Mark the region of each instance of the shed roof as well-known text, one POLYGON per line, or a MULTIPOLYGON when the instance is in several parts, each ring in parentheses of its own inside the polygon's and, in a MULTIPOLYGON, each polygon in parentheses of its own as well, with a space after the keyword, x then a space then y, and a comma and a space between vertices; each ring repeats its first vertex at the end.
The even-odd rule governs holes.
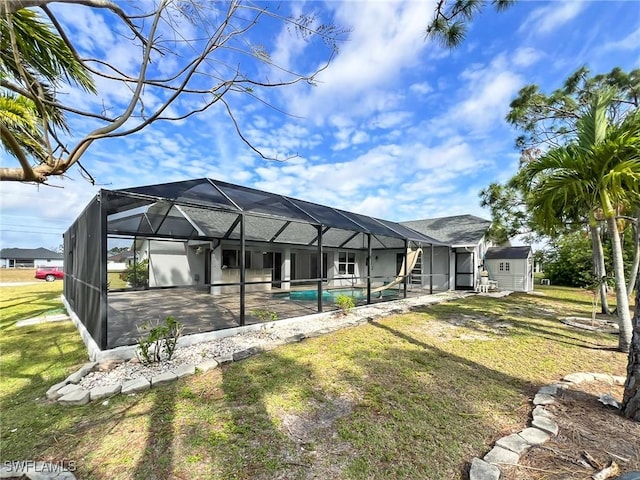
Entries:
POLYGON ((445 244, 456 246, 474 246, 478 244, 485 234, 492 222, 473 215, 459 215, 453 216, 400 222, 401 224, 419 232, 426 234, 445 244))
POLYGON ((248 240, 309 245, 317 244, 318 228, 322 228, 324 245, 345 248, 366 248, 366 235, 371 234, 374 248, 402 248, 405 240, 423 244, 447 244, 423 232, 419 232, 397 223, 272 193, 207 178, 137 187, 106 192, 108 199, 107 212, 109 216, 108 229, 111 234, 174 236, 178 238, 239 238, 239 214, 245 214, 245 235, 248 240))
POLYGON ((485 255, 485 259, 526 259, 529 255, 531 251, 531 246, 510 246, 508 247, 490 247, 487 251, 485 255))
POLYGON ((40 247, 40 248, 31 249, 21 248, 5 248, 0 250, 0 258, 22 260, 45 259, 63 259, 63 255, 45 248, 40 247))

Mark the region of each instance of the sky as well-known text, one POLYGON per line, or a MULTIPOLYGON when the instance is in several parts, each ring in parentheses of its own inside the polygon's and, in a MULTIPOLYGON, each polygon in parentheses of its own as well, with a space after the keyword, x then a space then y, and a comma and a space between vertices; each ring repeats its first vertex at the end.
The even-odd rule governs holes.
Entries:
MULTIPOLYGON (((235 69, 259 79, 288 80, 291 71, 306 74, 324 66, 332 51, 324 42, 303 37, 279 18, 314 13, 316 24, 331 24, 341 27, 337 52, 311 85, 302 83, 277 89, 251 89, 250 95, 230 92, 227 98, 241 132, 254 147, 279 161, 263 159, 241 141, 230 118, 219 103, 204 112, 176 122, 156 122, 135 134, 93 142, 82 158, 82 166, 95 178, 95 185, 85 179, 77 168, 46 186, 4 182, 0 186, 0 248, 58 248, 64 232, 101 188, 114 189, 208 177, 396 221, 470 214, 490 219, 489 211, 480 207, 479 191, 491 183, 505 181, 516 172, 520 156, 513 143, 518 134, 504 119, 511 101, 523 86, 534 83, 547 93, 555 89, 576 69, 586 64, 594 75, 619 67, 626 71, 640 67, 640 1, 520 1, 501 14, 488 7, 470 24, 467 38, 459 48, 447 51, 424 37, 436 2, 348 1, 264 3, 268 10, 253 28, 213 56, 204 74, 196 80, 198 87, 235 69), (267 53, 270 65, 239 52, 246 48, 267 53)), ((141 50, 129 39, 123 26, 107 12, 76 5, 51 6, 82 56, 102 58, 131 74, 137 72, 141 50)), ((174 29, 162 25, 159 33, 179 56, 154 56, 150 72, 155 76, 170 75, 191 52, 184 42, 171 45, 170 38, 203 38, 218 24, 210 11, 202 27, 175 17, 174 29)), ((68 104, 94 111, 122 112, 131 92, 119 84, 98 79, 99 95, 89 96, 69 87, 60 91, 68 104)), ((69 146, 99 126, 93 119, 70 117, 69 146)), ((195 95, 173 104, 169 112, 178 115, 200 106, 203 96, 195 95)), ((144 91, 145 108, 152 108, 166 99, 166 92, 144 91)), ((2 150, 0 166, 16 166, 15 160, 2 150)), ((120 2, 126 11, 144 6, 144 2, 120 2)), ((243 12, 234 25, 244 27, 249 12, 243 12)))

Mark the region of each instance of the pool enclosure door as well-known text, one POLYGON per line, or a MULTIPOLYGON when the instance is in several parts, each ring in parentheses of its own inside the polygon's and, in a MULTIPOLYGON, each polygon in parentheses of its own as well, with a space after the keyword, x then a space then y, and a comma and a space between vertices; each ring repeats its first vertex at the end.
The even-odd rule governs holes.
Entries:
POLYGON ((472 290, 474 286, 473 283, 474 281, 473 252, 460 252, 456 251, 455 258, 455 290, 472 290))

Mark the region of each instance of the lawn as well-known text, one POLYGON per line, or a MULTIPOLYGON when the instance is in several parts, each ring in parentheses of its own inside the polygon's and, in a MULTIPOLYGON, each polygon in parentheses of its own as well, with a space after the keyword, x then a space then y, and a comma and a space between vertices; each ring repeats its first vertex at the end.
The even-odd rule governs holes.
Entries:
POLYGON ((589 315, 592 306, 589 293, 557 287, 539 288, 548 296, 513 295, 503 298, 475 297, 423 308, 291 345, 142 394, 117 397, 83 407, 62 407, 43 398, 48 387, 76 369, 85 359, 83 345, 71 324, 63 323, 16 328, 14 321, 56 308, 61 282, 0 290, 2 312, 0 406, 2 413, 0 461, 30 459, 77 462, 79 479, 129 479, 200 478, 204 479, 337 478, 459 479, 472 457, 484 454, 498 437, 522 429, 529 417, 531 397, 538 388, 574 371, 594 371, 624 375, 627 356, 612 350, 618 344, 615 336, 575 330, 558 322, 558 316, 589 315))

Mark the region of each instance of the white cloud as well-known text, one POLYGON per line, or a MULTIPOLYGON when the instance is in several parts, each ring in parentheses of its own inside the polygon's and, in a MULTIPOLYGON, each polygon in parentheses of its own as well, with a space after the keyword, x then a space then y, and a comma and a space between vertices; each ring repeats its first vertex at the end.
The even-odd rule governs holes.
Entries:
POLYGON ((513 63, 518 67, 528 67, 534 64, 540 60, 544 55, 542 52, 531 47, 521 47, 517 48, 513 54, 513 63))
POLYGON ((619 40, 615 41, 610 41, 601 46, 600 50, 604 52, 610 51, 625 50, 629 50, 634 51, 638 54, 640 54, 640 27, 635 30, 625 37, 619 40))
POLYGON ((550 33, 577 17, 587 6, 587 2, 580 0, 564 0, 551 2, 544 6, 533 11, 522 24, 519 30, 521 32, 531 31, 533 33, 539 35, 550 33))

